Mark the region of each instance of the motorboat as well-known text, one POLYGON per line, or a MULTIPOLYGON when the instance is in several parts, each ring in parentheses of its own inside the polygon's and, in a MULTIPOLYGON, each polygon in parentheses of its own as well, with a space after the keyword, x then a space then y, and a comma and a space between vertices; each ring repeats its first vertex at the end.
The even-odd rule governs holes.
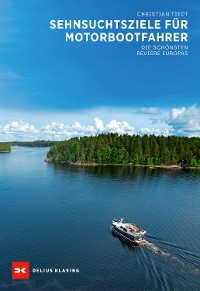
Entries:
POLYGON ((133 223, 126 223, 124 222, 124 218, 118 219, 120 220, 114 219, 112 221, 112 230, 116 232, 116 233, 129 241, 139 245, 140 243, 144 242, 144 238, 143 238, 146 233, 146 231, 141 229, 136 225, 133 223))

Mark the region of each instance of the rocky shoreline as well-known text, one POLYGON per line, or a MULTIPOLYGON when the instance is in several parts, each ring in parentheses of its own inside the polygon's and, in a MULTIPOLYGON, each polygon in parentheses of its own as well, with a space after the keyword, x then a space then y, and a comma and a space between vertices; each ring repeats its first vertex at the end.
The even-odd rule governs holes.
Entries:
MULTIPOLYGON (((126 166, 143 167, 147 167, 153 169, 159 168, 168 169, 180 169, 184 168, 178 165, 133 165, 132 163, 128 164, 106 164, 88 163, 75 162, 57 161, 52 160, 54 159, 48 158, 44 160, 46 161, 44 162, 51 163, 59 163, 71 165, 78 166, 112 166, 126 166)), ((186 169, 200 169, 200 167, 183 167, 186 169)))

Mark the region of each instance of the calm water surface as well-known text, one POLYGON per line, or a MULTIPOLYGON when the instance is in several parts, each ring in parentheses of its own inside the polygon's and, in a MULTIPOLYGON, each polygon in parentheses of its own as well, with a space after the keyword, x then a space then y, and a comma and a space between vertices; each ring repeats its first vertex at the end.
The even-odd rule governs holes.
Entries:
POLYGON ((0 277, 0 290, 199 290, 200 284, 200 170, 171 170, 124 167, 87 167, 69 166, 62 164, 49 164, 44 162, 47 149, 14 147, 11 154, 0 154, 0 277), (117 237, 113 236, 110 231, 111 219, 125 217, 126 221, 134 222, 148 232, 146 247, 137 247, 127 245, 117 237), (30 261, 31 269, 68 268, 79 268, 79 273, 30 273, 30 280, 11 280, 11 265, 12 261, 30 261))

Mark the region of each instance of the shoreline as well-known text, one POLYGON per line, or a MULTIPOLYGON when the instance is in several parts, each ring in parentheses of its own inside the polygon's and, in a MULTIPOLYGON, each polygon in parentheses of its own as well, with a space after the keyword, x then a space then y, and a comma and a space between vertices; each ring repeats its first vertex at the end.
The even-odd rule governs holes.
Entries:
POLYGON ((158 168, 167 169, 177 169, 175 170, 182 169, 200 169, 200 167, 182 167, 178 165, 133 165, 132 163, 128 164, 106 164, 88 163, 84 163, 84 164, 80 162, 74 162, 58 161, 54 161, 51 159, 47 159, 49 158, 45 159, 45 162, 50 163, 55 163, 66 164, 71 165, 84 167, 84 166, 88 167, 105 166, 124 166, 141 167, 146 167, 152 169, 158 168))

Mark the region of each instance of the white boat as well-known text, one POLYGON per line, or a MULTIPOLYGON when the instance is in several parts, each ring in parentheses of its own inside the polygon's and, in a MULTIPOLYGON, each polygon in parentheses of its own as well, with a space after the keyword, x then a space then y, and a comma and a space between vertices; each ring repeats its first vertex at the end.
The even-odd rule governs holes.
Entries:
POLYGON ((112 230, 114 230, 118 234, 129 241, 139 244, 143 242, 144 240, 143 238, 146 233, 146 231, 139 228, 139 227, 132 223, 125 223, 123 219, 124 218, 118 219, 120 220, 114 219, 112 221, 112 230))

